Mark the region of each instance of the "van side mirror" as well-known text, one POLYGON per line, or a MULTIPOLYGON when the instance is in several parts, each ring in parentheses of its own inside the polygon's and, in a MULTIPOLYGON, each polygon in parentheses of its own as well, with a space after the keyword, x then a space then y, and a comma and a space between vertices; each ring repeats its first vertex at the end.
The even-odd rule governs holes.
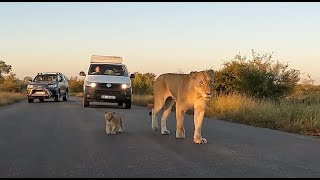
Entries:
POLYGON ((83 72, 85 71, 82 71, 78 74, 81 76, 85 76, 87 75, 83 72))
POLYGON ((135 78, 135 74, 131 74, 130 77, 131 78, 135 78))

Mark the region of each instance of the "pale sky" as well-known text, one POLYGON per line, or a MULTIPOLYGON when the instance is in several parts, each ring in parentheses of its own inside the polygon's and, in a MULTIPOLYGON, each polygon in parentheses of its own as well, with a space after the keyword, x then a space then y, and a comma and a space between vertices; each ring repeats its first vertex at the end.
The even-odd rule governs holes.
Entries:
POLYGON ((130 3, 126 2, 111 3, 107 2, 84 3, 78 2, 5 2, 0 2, 0 59, 11 65, 13 71, 21 79, 26 76, 35 76, 37 72, 52 71, 60 71, 68 77, 77 76, 81 70, 86 71, 88 66, 91 55, 105 55, 122 56, 130 72, 151 72, 157 75, 168 72, 176 72, 181 69, 184 73, 211 68, 218 70, 222 68, 223 61, 229 60, 239 53, 251 57, 251 49, 261 54, 268 53, 274 53, 274 59, 282 62, 289 63, 289 67, 311 74, 316 84, 320 84, 320 3, 268 2, 204 2, 200 3, 192 2, 154 2, 144 3, 134 2, 130 3))

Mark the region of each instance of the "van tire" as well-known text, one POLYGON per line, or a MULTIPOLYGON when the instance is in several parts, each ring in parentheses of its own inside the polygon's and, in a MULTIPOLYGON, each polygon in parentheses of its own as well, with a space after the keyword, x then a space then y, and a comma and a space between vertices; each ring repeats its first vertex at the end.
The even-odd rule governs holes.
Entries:
POLYGON ((125 103, 125 108, 127 109, 131 109, 131 100, 126 102, 125 103))
POLYGON ((83 99, 83 107, 89 107, 89 102, 85 96, 83 99))

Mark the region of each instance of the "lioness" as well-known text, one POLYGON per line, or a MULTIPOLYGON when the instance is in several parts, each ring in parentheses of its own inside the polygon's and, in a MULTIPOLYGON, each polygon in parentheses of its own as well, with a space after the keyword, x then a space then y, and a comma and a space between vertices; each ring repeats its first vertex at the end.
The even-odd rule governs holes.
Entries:
POLYGON ((158 126, 157 113, 163 108, 164 111, 161 120, 161 134, 170 134, 170 133, 166 126, 166 121, 171 111, 174 101, 176 104, 176 138, 185 138, 185 132, 183 123, 185 114, 188 109, 194 108, 194 127, 195 125, 193 141, 198 144, 207 143, 207 140, 201 136, 201 132, 203 119, 206 107, 208 102, 211 97, 212 90, 212 86, 214 81, 214 70, 208 70, 204 71, 196 72, 194 71, 189 74, 180 74, 168 73, 160 75, 154 82, 154 107, 151 112, 152 118, 152 128, 155 132, 159 129, 158 126))

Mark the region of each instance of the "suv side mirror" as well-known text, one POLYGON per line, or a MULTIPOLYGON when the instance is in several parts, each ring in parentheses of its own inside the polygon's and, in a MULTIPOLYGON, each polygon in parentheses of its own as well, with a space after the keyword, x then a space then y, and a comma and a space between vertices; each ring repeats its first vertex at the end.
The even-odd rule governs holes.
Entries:
POLYGON ((135 74, 131 74, 130 77, 131 78, 135 78, 135 74))
POLYGON ((85 76, 87 75, 83 72, 85 71, 82 71, 78 74, 81 76, 85 76))

